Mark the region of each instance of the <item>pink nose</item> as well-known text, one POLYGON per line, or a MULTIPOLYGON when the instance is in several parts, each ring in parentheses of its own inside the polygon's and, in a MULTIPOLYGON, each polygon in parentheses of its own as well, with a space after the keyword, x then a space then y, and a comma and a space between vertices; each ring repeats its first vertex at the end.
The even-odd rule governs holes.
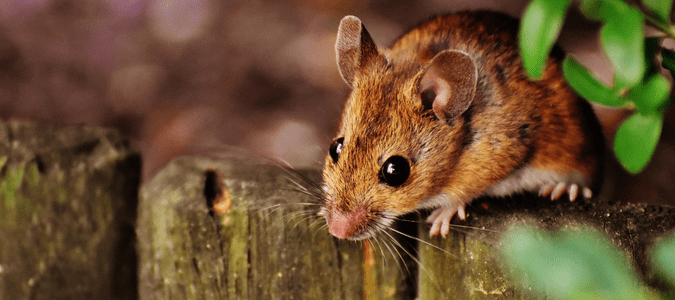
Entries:
POLYGON ((338 211, 332 211, 330 214, 330 218, 328 224, 329 232, 337 238, 341 239, 345 239, 350 237, 354 235, 363 224, 366 221, 365 218, 366 215, 364 209, 359 209, 358 211, 345 213, 338 211))

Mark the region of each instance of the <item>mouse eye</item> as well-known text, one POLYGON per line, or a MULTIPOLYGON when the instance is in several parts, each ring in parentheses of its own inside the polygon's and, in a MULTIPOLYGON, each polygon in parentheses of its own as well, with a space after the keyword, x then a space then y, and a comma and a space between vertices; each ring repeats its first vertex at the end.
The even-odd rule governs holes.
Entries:
POLYGON ((332 142, 330 146, 329 153, 334 163, 337 163, 339 156, 342 151, 344 138, 339 138, 332 142))
POLYGON ((392 156, 385 161, 380 170, 379 175, 380 180, 388 185, 395 187, 399 186, 405 182, 408 178, 410 174, 410 165, 408 161, 404 158, 400 156, 392 156))

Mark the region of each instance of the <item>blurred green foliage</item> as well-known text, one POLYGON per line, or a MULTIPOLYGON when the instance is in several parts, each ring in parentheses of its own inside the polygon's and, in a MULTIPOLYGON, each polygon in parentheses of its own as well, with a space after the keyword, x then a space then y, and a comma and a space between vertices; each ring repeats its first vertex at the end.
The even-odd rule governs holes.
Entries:
POLYGON ((538 294, 555 299, 675 299, 675 255, 675 235, 659 242, 652 247, 651 260, 655 276, 659 276, 670 285, 670 290, 665 292, 653 290, 640 281, 624 252, 616 248, 606 235, 592 228, 570 229, 551 232, 530 227, 520 227, 510 228, 503 237, 503 253, 514 277, 518 279, 523 287, 530 287, 538 294))
MULTIPOLYGON (((605 105, 633 108, 637 111, 621 124, 615 136, 614 149, 617 158, 630 173, 637 173, 643 170, 651 158, 661 135, 664 112, 673 101, 669 97, 672 85, 653 63, 661 56, 663 68, 671 72, 675 69, 675 52, 660 48, 660 40, 667 37, 675 38, 675 32, 671 26, 669 17, 674 0, 642 0, 644 11, 621 0, 580 0, 580 10, 587 18, 601 22, 600 39, 602 47, 614 66, 614 78, 612 86, 607 86, 595 79, 590 72, 569 55, 563 62, 563 73, 570 86, 580 95, 586 99, 605 105), (662 32, 659 37, 645 38, 644 31, 645 23, 662 32)), ((526 9, 522 19, 519 36, 519 44, 525 69, 531 78, 541 77, 548 56, 559 34, 566 13, 572 0, 533 0, 526 9)))

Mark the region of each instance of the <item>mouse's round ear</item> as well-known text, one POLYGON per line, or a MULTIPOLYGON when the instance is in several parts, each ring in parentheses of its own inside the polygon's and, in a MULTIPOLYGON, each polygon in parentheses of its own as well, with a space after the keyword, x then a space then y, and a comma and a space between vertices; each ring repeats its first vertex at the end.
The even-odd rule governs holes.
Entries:
POLYGON ((360 20, 354 16, 345 16, 340 23, 335 47, 339 71, 342 77, 347 84, 353 87, 355 73, 361 68, 365 67, 370 61, 379 55, 376 45, 360 20))
POLYGON ((418 90, 422 103, 426 109, 432 109, 437 117, 442 120, 450 119, 459 116, 467 110, 474 98, 477 84, 477 69, 473 60, 468 54, 457 50, 446 50, 437 54, 432 60, 419 81, 418 90))

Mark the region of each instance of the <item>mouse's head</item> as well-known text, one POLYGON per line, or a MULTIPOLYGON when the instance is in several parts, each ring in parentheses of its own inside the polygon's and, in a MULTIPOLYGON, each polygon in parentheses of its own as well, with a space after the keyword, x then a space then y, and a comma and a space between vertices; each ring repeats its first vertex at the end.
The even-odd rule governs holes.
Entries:
POLYGON ((348 15, 341 21, 336 45, 337 61, 340 73, 353 90, 345 106, 338 135, 330 147, 323 171, 326 198, 322 212, 327 221, 329 230, 336 238, 357 240, 373 236, 377 231, 388 227, 396 216, 413 211, 425 200, 440 193, 441 188, 448 182, 467 136, 466 118, 458 117, 466 111, 473 100, 476 88, 476 68, 472 59, 465 53, 453 50, 441 51, 425 61, 419 61, 413 54, 390 57, 380 52, 359 19, 348 15))

